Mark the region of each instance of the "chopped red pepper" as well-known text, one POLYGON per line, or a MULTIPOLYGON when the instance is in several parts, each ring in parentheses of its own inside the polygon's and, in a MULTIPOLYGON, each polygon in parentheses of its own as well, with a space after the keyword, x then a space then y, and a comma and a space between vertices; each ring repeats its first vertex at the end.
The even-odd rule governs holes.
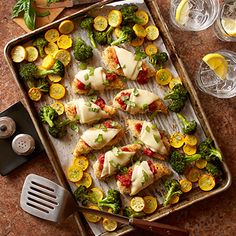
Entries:
POLYGON ((81 81, 77 80, 77 88, 80 90, 86 90, 85 87, 85 86, 81 81))
POLYGON ((154 152, 150 149, 149 148, 145 148, 143 151, 144 154, 150 157, 153 157, 155 153, 156 152, 154 152))
POLYGON ((102 110, 105 106, 105 101, 100 97, 99 96, 95 102, 96 106, 97 104, 102 110))
POLYGON ((122 92, 120 97, 115 100, 120 104, 120 105, 123 110, 126 110, 127 106, 127 103, 126 105, 125 101, 122 100, 122 97, 128 96, 129 98, 131 94, 130 92, 125 92, 127 93, 122 92))
POLYGON ((106 128, 112 128, 112 126, 110 122, 111 121, 106 121, 102 124, 104 124, 106 128))
POLYGON ((129 152, 129 148, 127 147, 122 147, 121 150, 125 152, 129 152))
POLYGON ((116 64, 119 64, 119 60, 117 56, 115 56, 114 60, 116 64))
POLYGON ((106 76, 106 80, 111 81, 116 80, 117 79, 117 75, 113 73, 107 73, 106 76))
POLYGON ((151 160, 148 160, 147 162, 149 166, 151 171, 152 171, 153 174, 156 174, 157 172, 156 168, 154 164, 151 160))
POLYGON ((142 69, 144 70, 140 70, 138 75, 137 78, 137 82, 140 84, 146 84, 148 81, 148 73, 147 69, 142 69))
POLYGON ((130 168, 127 173, 121 175, 117 175, 117 177, 116 177, 118 181, 120 181, 123 186, 128 187, 131 185, 132 171, 132 169, 130 168))
POLYGON ((151 112, 155 112, 157 110, 157 106, 155 101, 149 105, 149 111, 151 112))
POLYGON ((140 123, 136 123, 135 125, 135 129, 140 133, 142 129, 142 124, 140 123))
POLYGON ((99 164, 99 169, 102 170, 103 168, 105 157, 106 156, 102 153, 101 153, 98 158, 99 164))

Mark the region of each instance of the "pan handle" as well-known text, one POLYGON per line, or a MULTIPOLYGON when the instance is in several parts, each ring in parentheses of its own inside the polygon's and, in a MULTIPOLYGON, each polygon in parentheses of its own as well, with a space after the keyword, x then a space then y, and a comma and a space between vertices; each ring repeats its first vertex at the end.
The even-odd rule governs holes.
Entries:
POLYGON ((129 221, 129 224, 134 227, 137 228, 144 229, 144 230, 159 234, 161 236, 188 236, 189 234, 189 232, 187 230, 169 225, 165 224, 158 223, 156 222, 152 222, 145 220, 135 218, 131 218, 129 221))

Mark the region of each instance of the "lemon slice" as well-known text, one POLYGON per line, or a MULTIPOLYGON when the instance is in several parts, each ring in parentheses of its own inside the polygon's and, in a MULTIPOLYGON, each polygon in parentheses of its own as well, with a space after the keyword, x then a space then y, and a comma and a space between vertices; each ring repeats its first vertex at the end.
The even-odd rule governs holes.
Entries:
POLYGON ((213 54, 208 54, 205 56, 204 56, 202 60, 209 66, 220 79, 225 80, 226 76, 228 72, 228 64, 225 58, 225 57, 220 54, 216 53, 211 53, 213 54))
POLYGON ((182 0, 178 6, 176 12, 175 18, 177 23, 182 25, 186 24, 187 20, 188 22, 190 9, 188 0, 182 0))
POLYGON ((222 23, 222 27, 223 27, 225 31, 229 36, 236 37, 236 20, 234 19, 226 18, 222 18, 221 23, 222 23))

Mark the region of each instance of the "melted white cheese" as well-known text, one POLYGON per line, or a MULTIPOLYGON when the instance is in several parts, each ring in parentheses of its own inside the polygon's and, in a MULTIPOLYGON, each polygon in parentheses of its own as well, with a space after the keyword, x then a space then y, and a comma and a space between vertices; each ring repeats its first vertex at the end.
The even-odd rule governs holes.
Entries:
POLYGON ((76 107, 76 111, 78 116, 79 116, 79 120, 81 124, 87 124, 92 123, 100 119, 109 117, 109 114, 102 110, 99 106, 94 103, 90 102, 87 101, 82 98, 73 101, 73 103, 76 107))
POLYGON ((154 128, 153 130, 152 123, 150 122, 144 121, 142 127, 142 129, 140 135, 140 140, 149 148, 154 152, 157 152, 163 155, 167 154, 167 150, 161 138, 161 137, 160 133, 157 128, 154 128))
POLYGON ((103 168, 101 175, 101 177, 113 175, 115 173, 116 173, 118 166, 123 167, 127 165, 130 161, 131 157, 135 155, 135 152, 126 152, 120 151, 118 156, 113 149, 112 150, 105 153, 105 156, 103 168))
POLYGON ((152 172, 146 160, 140 163, 141 164, 134 165, 131 180, 131 192, 130 194, 131 196, 136 194, 154 182, 154 177, 152 172))
POLYGON ((99 68, 95 68, 94 71, 94 72, 92 76, 89 69, 79 71, 75 76, 76 79, 80 81, 85 85, 88 86, 90 85, 92 89, 97 90, 104 90, 105 87, 104 82, 104 78, 105 74, 102 67, 97 67, 99 68))
POLYGON ((129 103, 126 109, 128 111, 135 112, 139 111, 145 107, 143 106, 149 105, 153 102, 159 99, 159 97, 155 94, 146 90, 137 89, 138 93, 139 94, 135 95, 134 90, 133 88, 132 91, 129 101, 131 102, 129 103))
POLYGON ((135 71, 137 67, 137 71, 138 70, 137 66, 139 63, 139 62, 135 60, 135 56, 133 53, 122 48, 116 47, 115 45, 114 49, 115 49, 118 60, 121 67, 125 76, 129 79, 133 79, 135 80, 137 76, 135 78, 134 75, 133 77, 134 71, 136 75, 136 72, 135 71))
POLYGON ((121 130, 113 128, 108 128, 106 131, 101 129, 93 128, 91 128, 87 130, 82 134, 81 139, 85 141, 85 143, 89 145, 91 148, 99 150, 100 149, 107 145, 119 132, 121 130), (103 138, 102 139, 99 143, 97 139, 99 135, 103 138))

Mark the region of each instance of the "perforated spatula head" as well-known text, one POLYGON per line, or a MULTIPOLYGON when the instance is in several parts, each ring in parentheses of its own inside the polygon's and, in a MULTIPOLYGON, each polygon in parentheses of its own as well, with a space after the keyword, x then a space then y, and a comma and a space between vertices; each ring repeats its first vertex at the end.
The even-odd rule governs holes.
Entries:
POLYGON ((20 205, 22 209, 30 214, 46 220, 49 220, 55 222, 61 222, 64 220, 76 210, 76 203, 72 197, 70 192, 53 182, 47 179, 40 176, 33 174, 31 174, 26 177, 22 190, 20 201, 20 205))

